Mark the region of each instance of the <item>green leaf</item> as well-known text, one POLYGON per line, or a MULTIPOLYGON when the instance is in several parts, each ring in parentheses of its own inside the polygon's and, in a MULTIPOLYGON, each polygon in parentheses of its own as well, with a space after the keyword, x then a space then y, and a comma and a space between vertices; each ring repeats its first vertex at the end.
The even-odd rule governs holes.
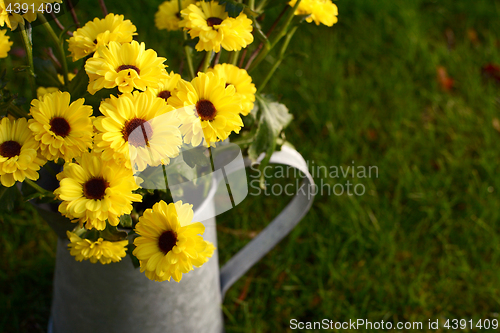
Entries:
POLYGON ((120 241, 126 239, 128 235, 127 232, 118 230, 116 226, 112 226, 108 224, 107 224, 105 229, 99 232, 100 237, 101 237, 106 240, 111 241, 120 241))
POLYGON ((87 87, 89 82, 89 78, 87 74, 83 68, 78 71, 78 72, 76 76, 70 81, 68 85, 68 89, 71 95, 72 99, 72 100, 76 100, 84 96, 87 90, 87 87))
POLYGON ((241 3, 239 3, 233 0, 219 0, 219 4, 221 5, 225 5, 225 11, 228 12, 228 15, 233 18, 238 16, 247 6, 241 3))
POLYGON ((181 159, 177 158, 172 160, 168 166, 161 165, 156 167, 149 167, 139 174, 137 176, 145 181, 140 186, 145 189, 166 189, 166 181, 165 176, 175 181, 175 185, 191 179, 196 179, 198 175, 195 167, 194 169, 181 159))
POLYGON ((57 76, 57 71, 52 61, 50 60, 45 60, 40 58, 34 57, 34 63, 37 85, 45 87, 55 87, 59 88, 62 86, 57 76))
POLYGON ((120 217, 120 225, 125 228, 132 228, 133 226, 133 222, 131 217, 130 214, 125 214, 121 216, 120 217))
POLYGON ((131 259, 133 264, 134 268, 138 268, 140 267, 140 263, 138 259, 133 254, 133 252, 136 247, 133 243, 133 239, 132 242, 130 242, 127 249, 127 253, 131 259))
POLYGON ((19 190, 16 185, 9 187, 5 187, 2 185, 0 185, 0 211, 12 212, 21 198, 21 194, 19 190))
POLYGON ((183 150, 182 155, 184 162, 192 168, 194 168, 196 165, 201 166, 206 166, 210 165, 210 159, 203 153, 207 150, 206 149, 205 147, 197 147, 193 149, 183 150))
POLYGON ((259 25, 257 24, 255 24, 254 30, 255 34, 260 41, 264 43, 264 47, 268 50, 272 49, 271 48, 271 44, 266 35, 261 29, 259 25))
POLYGON ((67 239, 66 231, 70 231, 76 226, 69 219, 63 216, 59 212, 55 212, 51 210, 46 209, 47 206, 32 204, 38 212, 40 217, 45 220, 54 231, 55 231, 59 238, 63 239, 67 239))
POLYGON ((280 133, 291 121, 293 117, 288 111, 287 107, 283 104, 276 102, 265 96, 261 96, 257 95, 257 101, 259 105, 259 114, 257 118, 259 119, 259 125, 253 142, 249 148, 249 156, 254 162, 262 152, 266 152, 268 156, 266 158, 270 156, 274 151, 276 143, 276 139, 280 133))
MULTIPOLYGON (((102 114, 99 112, 99 108, 101 103, 104 99, 109 98, 111 94, 112 95, 118 96, 120 94, 117 87, 110 89, 102 89, 98 91, 93 95, 92 95, 86 91, 85 92, 82 96, 85 100, 85 105, 89 105, 92 106, 93 110, 93 116, 98 116, 102 114)), ((72 82, 77 78, 75 78, 70 82, 72 82)), ((87 87, 85 84, 85 88, 87 87)))
POLYGON ((275 138, 271 129, 266 121, 262 120, 259 124, 256 134, 254 138, 254 142, 249 146, 248 152, 249 156, 252 161, 256 161, 260 154, 267 151, 269 147, 273 145, 275 141, 275 138))

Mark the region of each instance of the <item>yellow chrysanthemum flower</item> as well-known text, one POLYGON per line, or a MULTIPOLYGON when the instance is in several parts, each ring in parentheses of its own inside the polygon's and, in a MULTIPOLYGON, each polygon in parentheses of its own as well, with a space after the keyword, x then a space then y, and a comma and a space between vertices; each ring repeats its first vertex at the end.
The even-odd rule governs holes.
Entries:
POLYGON ((64 166, 64 171, 59 175, 60 187, 53 192, 62 202, 59 207, 59 212, 66 217, 79 220, 81 227, 85 223, 85 228, 90 229, 104 230, 106 226, 106 219, 112 227, 118 225, 120 216, 132 212, 132 202, 138 202, 142 200, 141 195, 131 192, 139 188, 130 170, 113 160, 104 161, 99 153, 91 152, 86 152, 81 157, 80 163, 67 162, 64 166))
MULTIPOLYGON (((338 9, 336 5, 331 2, 331 0, 302 0, 299 5, 294 14, 297 15, 309 15, 306 19, 307 23, 315 22, 317 26, 321 23, 327 26, 333 26, 338 20, 337 16, 338 14, 338 9)), ((290 6, 295 6, 297 0, 291 0, 289 3, 290 6)))
POLYGON ((42 12, 38 9, 47 9, 46 4, 55 2, 59 3, 63 2, 60 0, 0 0, 0 26, 7 25, 11 30, 15 30, 19 24, 24 24, 24 21, 32 22, 37 19, 37 14, 42 12))
POLYGON ((147 209, 137 224, 135 230, 139 235, 134 241, 136 247, 132 253, 140 260, 140 269, 149 279, 157 281, 170 281, 171 276, 178 283, 182 278, 182 274, 193 270, 193 266, 200 267, 212 256, 215 249, 212 243, 205 241, 201 236, 205 230, 204 225, 199 222, 191 223, 193 216, 192 205, 184 204, 180 201, 167 205, 163 200, 154 205, 151 209, 147 209))
POLYGON ((49 160, 56 160, 61 157, 66 161, 70 161, 75 157, 92 147, 93 126, 92 125, 92 107, 83 104, 85 100, 82 98, 70 104, 71 95, 67 92, 56 91, 43 96, 41 100, 35 98, 31 104, 30 115, 34 118, 29 120, 29 127, 34 132, 36 140, 40 142, 40 150, 42 155, 49 160))
POLYGON ((214 72, 218 76, 224 79, 226 85, 233 85, 235 88, 235 96, 241 99, 242 110, 241 112, 244 116, 248 115, 253 108, 255 100, 256 86, 252 83, 252 79, 245 69, 241 69, 238 67, 231 64, 217 64, 214 68, 210 68, 207 72, 214 72))
POLYGON ((106 46, 112 41, 120 43, 130 43, 134 35, 137 35, 135 27, 130 20, 124 20, 124 15, 117 15, 110 13, 103 19, 96 18, 92 21, 87 22, 83 27, 78 29, 74 32, 72 37, 68 39, 69 49, 70 52, 74 61, 85 57, 97 51, 100 46, 106 46))
POLYGON ((104 240, 100 238, 96 241, 80 238, 77 234, 67 231, 67 235, 70 241, 68 248, 72 256, 74 256, 76 261, 90 260, 91 263, 97 263, 98 260, 102 264, 108 264, 112 262, 119 262, 122 258, 126 256, 126 247, 129 241, 125 240, 112 242, 104 240))
MULTIPOLYGON (((158 11, 155 15, 155 24, 158 29, 161 30, 165 29, 170 31, 179 30, 179 23, 181 19, 181 15, 179 9, 178 0, 169 0, 164 2, 158 7, 158 11)), ((184 10, 189 4, 195 4, 195 0, 182 0, 181 6, 184 10)))
POLYGON ((234 86, 230 85, 226 87, 224 79, 217 76, 213 73, 198 73, 198 76, 190 82, 180 82, 177 92, 169 99, 169 103, 177 109, 182 123, 180 130, 184 137, 184 142, 196 146, 202 143, 208 147, 217 141, 225 140, 231 132, 239 133, 243 123, 239 114, 242 110, 239 97, 235 97, 235 91, 234 86))
POLYGON ((40 100, 44 95, 55 92, 60 91, 59 88, 55 87, 43 87, 41 86, 37 88, 37 98, 40 100))
POLYGON ((134 88, 145 91, 147 87, 158 88, 158 81, 168 78, 163 62, 167 59, 162 57, 158 57, 156 52, 151 49, 145 50, 145 44, 133 41, 129 44, 122 44, 115 42, 110 42, 108 47, 100 47, 98 53, 96 52, 93 58, 88 59, 85 65, 85 69, 90 79, 88 87, 88 91, 92 94, 103 88, 109 89, 118 86, 119 91, 123 93, 127 92, 131 93, 134 88))
POLYGON ((103 115, 94 120, 94 125, 100 133, 96 135, 95 141, 97 147, 103 150, 103 156, 105 160, 115 159, 124 162, 126 166, 142 172, 147 166, 168 165, 170 159, 179 155, 179 149, 182 143, 182 138, 179 129, 180 122, 177 118, 174 107, 167 105, 164 100, 154 95, 151 91, 141 92, 136 91, 132 94, 124 94, 119 97, 112 96, 101 103, 100 110, 103 115))
POLYGON ((29 127, 26 118, 20 118, 16 120, 11 120, 7 117, 3 117, 0 122, 0 181, 3 186, 10 187, 14 185, 16 181, 22 182, 27 178, 33 180, 37 180, 39 176, 37 171, 44 165, 46 161, 38 155, 38 149, 39 145, 29 127))
POLYGON ((158 88, 148 88, 154 95, 163 99, 168 102, 168 100, 171 96, 177 89, 178 83, 182 80, 180 75, 176 74, 172 71, 169 75, 168 78, 160 80, 158 84, 158 88))
POLYGON ((219 52, 221 46, 226 50, 231 51, 235 51, 245 47, 253 42, 252 27, 252 22, 244 13, 240 13, 237 18, 231 18, 225 10, 225 5, 221 5, 216 1, 206 2, 202 1, 194 5, 190 5, 180 13, 184 19, 178 24, 190 33, 191 38, 199 37, 199 41, 196 45, 196 51, 212 51, 219 52))
POLYGON ((9 52, 13 43, 12 41, 9 41, 9 36, 6 35, 7 30, 0 30, 0 58, 4 58, 8 56, 8 52, 9 52))
MULTIPOLYGON (((55 87, 38 87, 37 90, 37 98, 40 99, 45 95, 52 92, 59 91, 59 88, 55 87)), ((57 74, 58 80, 62 83, 60 84, 64 85, 64 78, 61 74, 57 74)), ((77 75, 73 73, 68 73, 68 80, 70 81, 77 75)))

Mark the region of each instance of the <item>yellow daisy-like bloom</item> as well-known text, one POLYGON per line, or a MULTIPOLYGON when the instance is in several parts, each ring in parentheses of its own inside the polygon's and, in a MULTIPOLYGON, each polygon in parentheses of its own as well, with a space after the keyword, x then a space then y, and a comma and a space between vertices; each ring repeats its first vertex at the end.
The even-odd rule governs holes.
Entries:
POLYGON ((96 18, 92 21, 87 22, 83 27, 78 29, 74 32, 72 37, 68 39, 69 49, 70 52, 74 61, 85 57, 97 51, 100 46, 106 46, 112 41, 120 43, 130 43, 134 35, 137 35, 135 27, 130 20, 124 20, 124 15, 117 15, 110 13, 103 19, 96 18))
POLYGON ((12 41, 9 41, 9 36, 6 35, 7 30, 0 30, 0 58, 4 58, 8 56, 8 52, 9 52, 13 43, 12 41))
POLYGON ((40 100, 44 95, 58 91, 60 91, 59 88, 55 87, 43 87, 41 86, 37 88, 37 98, 40 100))
POLYGON ((119 97, 112 96, 101 103, 100 110, 103 115, 95 120, 94 125, 100 133, 96 135, 96 146, 103 150, 103 156, 105 160, 115 159, 124 162, 126 166, 142 172, 148 166, 167 165, 171 158, 178 156, 180 147, 182 143, 182 138, 179 129, 180 122, 176 116, 175 108, 166 104, 164 100, 154 95, 151 91, 141 92, 136 91, 132 94, 124 94, 119 97))
POLYGON ((90 229, 104 230, 106 226, 106 219, 112 227, 118 225, 120 216, 132 212, 132 202, 139 202, 143 199, 140 194, 134 194, 133 191, 139 188, 130 170, 112 160, 105 162, 100 154, 93 152, 87 152, 82 155, 80 163, 67 162, 64 166, 64 171, 59 175, 60 187, 53 192, 62 202, 59 207, 59 212, 66 217, 79 220, 81 227, 85 223, 85 228, 90 229))
MULTIPOLYGON (((46 94, 51 93, 57 91, 59 91, 59 88, 55 87, 38 87, 37 90, 37 98, 40 99, 46 94)), ((60 84, 64 85, 64 79, 62 75, 58 74, 57 73, 58 80, 62 83, 60 84)), ((68 73, 68 78, 70 82, 76 75, 77 74, 72 73, 68 73)))
MULTIPOLYGON (((179 23, 181 19, 181 15, 179 9, 178 0, 170 0, 164 2, 158 7, 158 11, 155 15, 155 24, 158 29, 161 30, 165 29, 170 31, 179 30, 179 23)), ((182 5, 182 9, 186 8, 189 4, 195 4, 195 0, 182 0, 181 7, 182 5)))
POLYGON ((158 88, 148 88, 154 95, 163 99, 168 102, 168 100, 171 96, 177 89, 178 83, 182 80, 180 75, 176 74, 172 71, 169 75, 169 77, 165 79, 160 80, 158 84, 158 88))
POLYGON ((145 44, 133 41, 129 44, 122 44, 115 42, 110 42, 108 47, 100 47, 98 53, 96 52, 93 58, 88 59, 85 65, 85 69, 89 77, 90 81, 88 87, 88 91, 92 94, 103 88, 109 89, 118 86, 119 91, 123 93, 127 92, 131 93, 134 88, 145 91, 147 87, 157 88, 160 80, 168 78, 168 75, 165 70, 166 65, 162 64, 167 58, 158 57, 156 52, 151 49, 145 50, 145 44))
POLYGON ((193 266, 200 267, 212 256, 215 249, 212 243, 205 241, 201 236, 206 229, 201 222, 191 223, 193 216, 192 205, 184 204, 180 201, 167 205, 163 200, 154 205, 151 209, 147 209, 137 224, 135 230, 139 235, 134 241, 136 247, 132 253, 140 260, 141 272, 144 272, 149 279, 157 281, 170 281, 171 276, 178 283, 182 278, 182 274, 193 270, 193 266))
POLYGON ((33 180, 37 180, 39 176, 37 171, 44 165, 46 161, 38 155, 38 149, 39 145, 29 127, 26 118, 20 118, 12 121, 8 117, 4 117, 0 122, 0 181, 3 186, 10 187, 14 185, 16 181, 22 182, 27 178, 33 180))
POLYGON ((82 98, 70 104, 70 93, 57 91, 43 95, 42 100, 34 99, 31 104, 30 115, 34 118, 29 120, 29 127, 34 132, 36 140, 40 142, 40 150, 42 155, 49 160, 56 160, 61 157, 66 161, 70 161, 75 157, 92 147, 93 126, 92 125, 92 106, 83 105, 84 99, 82 98))
POLYGON ((53 2, 61 3, 61 0, 0 0, 0 26, 7 25, 11 30, 15 30, 19 24, 24 24, 24 21, 32 22, 36 20, 39 9, 43 8, 45 10, 48 3, 55 3, 53 2))
MULTIPOLYGON (((302 0, 299 5, 294 14, 297 15, 309 15, 306 19, 307 23, 315 22, 317 26, 321 23, 327 26, 333 26, 338 20, 338 9, 336 5, 331 2, 331 0, 302 0)), ((295 6, 297 0, 291 0, 289 3, 290 6, 295 6)))
POLYGON ((239 114, 242 110, 240 100, 235 94, 235 89, 233 85, 226 86, 224 79, 217 76, 213 73, 198 73, 198 76, 190 82, 180 82, 177 92, 169 99, 169 103, 178 109, 180 119, 182 124, 180 128, 185 143, 197 146, 203 142, 207 147, 218 141, 225 140, 231 132, 239 133, 243 123, 239 114))
POLYGON ((225 5, 220 5, 217 1, 203 2, 197 2, 197 5, 190 5, 180 13, 184 19, 178 24, 190 33, 191 38, 199 37, 199 41, 196 45, 196 51, 212 51, 219 52, 221 45, 225 50, 232 51, 240 50, 253 42, 252 27, 252 22, 244 13, 240 13, 237 18, 231 18, 225 10, 225 5))
POLYGON ((241 113, 246 116, 248 115, 253 108, 255 100, 256 86, 252 83, 252 79, 245 69, 240 69, 239 67, 229 64, 217 64, 214 68, 210 68, 207 72, 214 72, 218 76, 224 79, 226 85, 233 85, 235 88, 235 96, 241 98, 242 109, 241 113))
POLYGON ((68 248, 72 256, 74 256, 76 261, 90 260, 91 263, 97 263, 98 260, 102 264, 108 264, 112 262, 119 262, 122 258, 126 256, 126 247, 129 241, 125 240, 112 242, 104 240, 100 238, 96 241, 92 241, 80 238, 77 234, 67 231, 67 235, 70 241, 68 248))

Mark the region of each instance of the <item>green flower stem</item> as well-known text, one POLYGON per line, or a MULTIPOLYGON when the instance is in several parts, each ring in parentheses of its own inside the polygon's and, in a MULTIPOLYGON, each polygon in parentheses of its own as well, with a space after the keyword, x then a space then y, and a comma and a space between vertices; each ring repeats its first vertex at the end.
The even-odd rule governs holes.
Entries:
POLYGON ((261 83, 258 88, 257 93, 263 90, 274 73, 281 63, 283 61, 285 52, 288 46, 290 41, 292 38, 298 27, 299 26, 294 26, 287 35, 285 40, 280 51, 279 56, 275 63, 265 78, 261 83))
MULTIPOLYGON (((257 48, 253 51, 246 64, 245 69, 246 70, 248 70, 252 63, 260 52, 264 46, 264 42, 261 42, 257 48)), ((276 27, 279 22, 288 9, 288 6, 285 6, 282 11, 278 16, 269 30, 266 34, 266 38, 268 38, 276 27)), ((268 51, 270 50, 270 43, 268 43, 269 46, 265 46, 269 47, 268 51)))
POLYGON ((51 192, 44 189, 31 180, 26 178, 24 181, 25 182, 37 191, 45 196, 55 198, 54 194, 51 192))
MULTIPOLYGON (((282 37, 286 35, 289 26, 294 16, 294 14, 299 5, 302 0, 297 0, 294 6, 288 13, 285 18, 284 24, 278 30, 273 38, 270 38, 270 42, 271 46, 269 49, 263 47, 262 49, 257 57, 248 69, 249 72, 256 68, 261 61, 266 57, 270 50, 272 50, 276 44, 280 41, 282 37)), ((281 16, 278 18, 281 19, 281 16)))
POLYGON ((168 189, 168 184, 166 170, 165 166, 162 162, 162 168, 164 177, 165 187, 166 192, 168 189))
POLYGON ((261 12, 265 6, 267 4, 268 0, 262 0, 259 4, 255 10, 256 12, 261 13, 261 12))
POLYGON ((30 85, 32 97, 34 100, 37 96, 36 91, 35 76, 33 58, 32 48, 32 44, 29 36, 28 35, 27 29, 23 23, 19 23, 22 38, 24 46, 26 51, 28 62, 29 69, 28 70, 28 80, 30 85))
POLYGON ((295 14, 296 9, 297 9, 301 2, 301 0, 297 0, 296 4, 294 6, 291 11, 290 11, 286 17, 284 25, 278 30, 276 36, 270 41, 271 43, 271 48, 272 48, 280 41, 282 37, 284 37, 287 33, 288 28, 295 14))
MULTIPOLYGON (((186 57, 187 65, 188 63, 189 79, 192 80, 195 76, 192 55, 192 48, 188 45, 184 45, 184 50, 186 57)), ((183 38, 184 42, 187 42, 188 38, 187 33, 186 31, 183 31, 183 38)), ((182 1, 178 0, 178 3, 179 13, 182 9, 182 1)))
POLYGON ((207 51, 203 63, 201 72, 206 72, 210 65, 212 56, 212 51, 207 51))
MULTIPOLYGON (((190 46, 186 45, 184 48, 185 53, 188 66, 189 76, 190 80, 192 80, 195 76, 193 63, 192 54, 192 50, 190 46)), ((187 41, 187 34, 184 30, 183 34, 184 38, 184 41, 187 41)))
POLYGON ((64 86, 66 90, 68 87, 69 82, 68 75, 68 68, 67 64, 66 57, 63 46, 63 41, 59 39, 59 38, 55 33, 43 14, 39 14, 38 17, 39 19, 42 23, 42 25, 46 30, 55 44, 57 48, 62 67, 64 80, 64 86))
POLYGON ((233 51, 229 53, 228 63, 229 63, 236 66, 238 59, 238 58, 240 51, 233 51))
POLYGON ((255 0, 249 0, 248 5, 252 11, 253 9, 254 11, 255 4, 255 0))
POLYGON ((21 108, 11 103, 8 108, 11 114, 14 116, 18 118, 27 118, 29 115, 21 108))

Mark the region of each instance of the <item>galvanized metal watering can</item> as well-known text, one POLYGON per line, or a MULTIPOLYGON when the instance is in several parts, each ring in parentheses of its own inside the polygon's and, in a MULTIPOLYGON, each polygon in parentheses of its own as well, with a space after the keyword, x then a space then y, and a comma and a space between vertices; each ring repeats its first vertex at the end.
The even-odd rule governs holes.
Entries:
MULTIPOLYGON (((49 332, 58 333, 138 332, 145 333, 160 333, 171 332, 188 333, 192 332, 219 333, 224 331, 221 303, 228 288, 244 274, 290 232, 304 216, 311 206, 314 195, 314 182, 301 155, 291 147, 283 146, 281 151, 275 152, 270 159, 270 163, 290 166, 301 171, 305 176, 302 186, 285 209, 256 237, 231 259, 219 271, 219 265, 217 252, 201 267, 184 275, 180 282, 153 282, 132 265, 131 261, 126 258, 120 262, 106 265, 75 261, 67 249, 67 240, 59 239, 57 253, 53 295, 52 316, 49 325, 49 332)), ((214 197, 216 187, 212 187, 205 201, 195 210, 194 221, 202 221, 206 229, 203 237, 217 246, 214 197)), ((251 163, 246 159, 245 166, 251 163)))

